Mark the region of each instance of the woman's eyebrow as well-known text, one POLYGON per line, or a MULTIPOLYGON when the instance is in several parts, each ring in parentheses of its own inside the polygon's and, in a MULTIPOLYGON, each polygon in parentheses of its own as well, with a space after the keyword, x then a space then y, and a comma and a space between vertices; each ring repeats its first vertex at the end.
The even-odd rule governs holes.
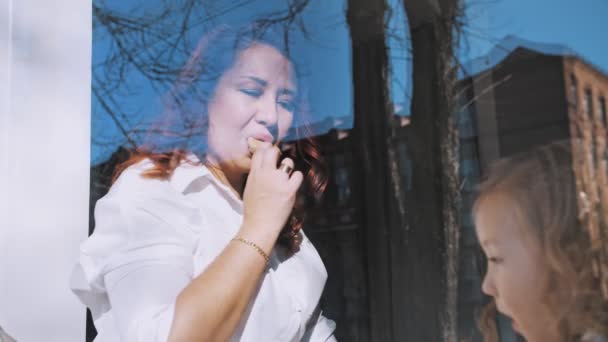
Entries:
POLYGON ((279 95, 282 95, 295 96, 295 91, 291 89, 287 88, 281 88, 279 91, 279 95))
POLYGON ((245 78, 253 81, 263 87, 265 87, 269 84, 268 83, 267 81, 257 77, 253 76, 241 76, 241 78, 245 78))

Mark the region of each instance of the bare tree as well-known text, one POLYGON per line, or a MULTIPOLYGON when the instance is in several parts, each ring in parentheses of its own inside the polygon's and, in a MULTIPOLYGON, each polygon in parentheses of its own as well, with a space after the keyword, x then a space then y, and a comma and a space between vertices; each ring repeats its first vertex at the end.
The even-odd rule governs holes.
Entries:
POLYGON ((413 166, 413 190, 405 192, 402 188, 399 179, 392 124, 393 113, 388 90, 387 72, 388 66, 385 38, 387 4, 383 1, 350 0, 347 14, 353 46, 354 107, 353 152, 360 168, 355 171, 367 260, 371 332, 370 340, 379 341, 402 340, 429 341, 457 341, 457 303, 460 188, 458 142, 458 134, 455 121, 455 88, 457 63, 454 56, 455 36, 459 24, 461 3, 457 1, 412 0, 404 2, 409 21, 413 59, 413 73, 412 123, 407 129, 406 139, 413 166))
MULTIPOLYGON (((95 62, 93 66, 92 94, 97 105, 94 112, 95 125, 107 125, 110 121, 117 129, 118 135, 105 136, 102 131, 92 139, 95 145, 114 149, 118 146, 123 145, 132 148, 136 147, 150 131, 149 121, 153 113, 143 112, 138 108, 127 108, 124 104, 129 98, 141 95, 142 85, 158 98, 164 95, 174 83, 176 78, 201 36, 215 25, 221 18, 255 2, 255 0, 228 1, 216 0, 201 1, 193 0, 160 0, 152 6, 144 1, 132 2, 128 8, 125 4, 111 8, 104 0, 94 0, 93 5, 93 23, 95 42, 94 50, 95 62)), ((289 0, 283 7, 266 14, 257 20, 268 26, 277 26, 281 28, 287 44, 294 29, 298 29, 307 37, 307 31, 301 15, 310 0, 289 0)))

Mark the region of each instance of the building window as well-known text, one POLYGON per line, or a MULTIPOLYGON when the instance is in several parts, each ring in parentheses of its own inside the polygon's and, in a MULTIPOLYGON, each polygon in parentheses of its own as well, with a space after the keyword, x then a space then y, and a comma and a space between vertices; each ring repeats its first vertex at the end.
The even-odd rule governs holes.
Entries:
POLYGON ((479 182, 479 168, 477 159, 463 159, 460 166, 461 178, 463 182, 463 190, 468 191, 474 191, 475 187, 479 182))
MULTIPOLYGON (((585 89, 584 96, 584 106, 585 114, 589 120, 589 124, 582 127, 588 127, 593 133, 593 127, 597 127, 596 121, 594 116, 593 105, 593 100, 592 93, 591 89, 585 89)), ((595 165, 596 147, 597 149, 596 143, 596 139, 592 134, 591 141, 591 156, 590 154, 591 165, 595 165)))
POLYGON ((459 133, 462 138, 471 138, 476 135, 476 131, 475 124, 473 116, 474 115, 472 106, 468 104, 467 108, 461 107, 458 113, 458 125, 459 133))
POLYGON ((473 191, 475 186, 479 183, 480 179, 479 159, 478 146, 475 139, 462 139, 460 147, 460 172, 461 180, 463 183, 463 190, 468 191, 473 191))
POLYGON ((338 206, 342 206, 346 205, 349 201, 352 193, 350 183, 350 173, 347 167, 346 163, 346 159, 344 155, 340 154, 335 156, 334 163, 334 182, 336 189, 336 197, 338 206))
POLYGON ((577 106, 578 106, 577 85, 577 80, 573 73, 570 76, 570 102, 572 107, 576 110, 577 106))
POLYGON ((601 123, 602 121, 604 125, 607 129, 608 127, 608 119, 606 111, 606 101, 605 97, 601 96, 599 99, 599 112, 601 123))
POLYGON ((341 167, 335 170, 335 179, 337 187, 337 201, 340 206, 345 205, 349 201, 351 194, 349 171, 345 167, 341 167))
POLYGON ((590 89, 585 89, 584 102, 584 106, 585 114, 587 114, 590 119, 593 120, 593 100, 592 93, 590 89))

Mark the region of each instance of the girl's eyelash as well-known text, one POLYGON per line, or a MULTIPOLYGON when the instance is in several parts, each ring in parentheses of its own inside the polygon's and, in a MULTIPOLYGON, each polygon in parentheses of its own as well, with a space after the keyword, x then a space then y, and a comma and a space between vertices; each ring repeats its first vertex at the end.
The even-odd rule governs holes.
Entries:
POLYGON ((487 258, 489 262, 494 263, 499 263, 503 260, 501 258, 497 257, 489 257, 487 258))

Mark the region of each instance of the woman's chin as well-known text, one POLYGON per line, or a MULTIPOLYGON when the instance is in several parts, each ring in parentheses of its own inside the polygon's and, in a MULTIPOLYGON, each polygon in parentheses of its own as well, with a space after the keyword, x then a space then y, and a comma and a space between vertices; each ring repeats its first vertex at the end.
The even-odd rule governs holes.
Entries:
POLYGON ((244 156, 237 161, 236 166, 238 167, 238 171, 244 173, 249 173, 251 169, 251 164, 252 160, 251 156, 246 155, 248 156, 244 156))

